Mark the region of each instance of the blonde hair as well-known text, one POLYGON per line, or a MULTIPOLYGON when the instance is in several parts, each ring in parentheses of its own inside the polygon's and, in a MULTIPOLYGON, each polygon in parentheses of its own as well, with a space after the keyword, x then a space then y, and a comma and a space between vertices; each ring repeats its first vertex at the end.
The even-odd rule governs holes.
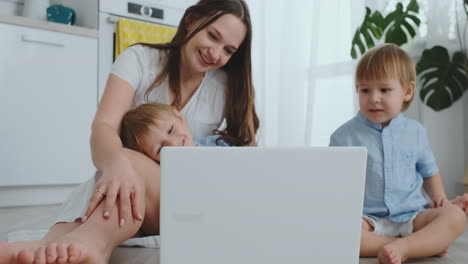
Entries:
MULTIPOLYGON (((372 80, 386 80, 391 78, 395 78, 399 79, 401 84, 405 90, 412 89, 411 82, 415 82, 416 78, 416 73, 414 61, 412 59, 408 54, 395 44, 387 43, 375 47, 369 50, 362 56, 357 65, 355 75, 356 90, 357 88, 357 83, 361 81, 372 80)), ((413 95, 411 99, 403 103, 402 110, 403 111, 407 110, 413 98, 413 95)))
POLYGON ((124 147, 143 153, 141 138, 147 133, 150 126, 152 125, 159 127, 158 122, 168 116, 176 116, 175 112, 175 108, 169 105, 153 103, 147 103, 130 110, 124 115, 121 124, 120 136, 124 147))

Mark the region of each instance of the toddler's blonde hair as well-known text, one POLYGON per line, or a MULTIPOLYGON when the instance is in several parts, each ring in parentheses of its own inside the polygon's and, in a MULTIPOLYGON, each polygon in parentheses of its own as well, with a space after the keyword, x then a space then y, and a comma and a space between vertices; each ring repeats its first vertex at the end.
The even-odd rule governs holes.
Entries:
MULTIPOLYGON (((402 86, 405 90, 412 89, 411 82, 415 82, 416 78, 416 71, 414 61, 408 54, 395 44, 387 43, 375 47, 369 50, 362 56, 357 65, 355 75, 356 90, 357 88, 357 83, 361 81, 380 80, 387 80, 393 78, 399 79, 402 86)), ((402 110, 403 111, 407 110, 414 96, 409 100, 403 103, 402 110)))
POLYGON ((150 126, 153 125, 159 127, 158 122, 168 116, 176 116, 174 107, 165 104, 147 103, 130 110, 124 115, 121 124, 120 136, 124 147, 135 150, 144 154, 141 139, 148 131, 150 126))

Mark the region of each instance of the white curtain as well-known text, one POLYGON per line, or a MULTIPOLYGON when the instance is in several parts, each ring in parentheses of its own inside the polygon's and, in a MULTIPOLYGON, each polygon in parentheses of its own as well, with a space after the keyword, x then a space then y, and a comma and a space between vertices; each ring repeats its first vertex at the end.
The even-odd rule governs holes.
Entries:
POLYGON ((253 28, 253 67, 257 109, 261 122, 258 140, 260 146, 328 146, 329 136, 337 127, 355 115, 357 108, 353 74, 355 62, 350 57, 351 42, 354 32, 364 18, 364 1, 320 0, 247 0, 251 13, 253 28))
MULTIPOLYGON (((246 0, 250 7, 253 26, 253 59, 254 81, 257 93, 256 102, 261 124, 258 141, 260 146, 327 146, 330 135, 338 126, 354 116, 358 109, 353 77, 355 63, 349 55, 352 38, 357 27, 361 24, 365 14, 365 5, 386 14, 395 7, 397 0, 246 0)), ((468 107, 462 105, 468 100, 466 93, 465 98, 444 111, 436 112, 426 106, 416 96, 406 115, 420 121, 427 129, 430 142, 443 178, 448 196, 452 197, 462 192, 463 185, 459 182, 463 175, 468 152, 467 125, 468 107)), ((454 24, 457 18, 465 23, 466 19, 462 7, 463 1, 418 0, 422 21, 419 38, 407 49, 417 61, 423 49, 439 45, 447 47, 451 53, 459 48, 454 24), (459 14, 455 15, 455 8, 459 14)), ((405 7, 409 0, 402 0, 405 7)))

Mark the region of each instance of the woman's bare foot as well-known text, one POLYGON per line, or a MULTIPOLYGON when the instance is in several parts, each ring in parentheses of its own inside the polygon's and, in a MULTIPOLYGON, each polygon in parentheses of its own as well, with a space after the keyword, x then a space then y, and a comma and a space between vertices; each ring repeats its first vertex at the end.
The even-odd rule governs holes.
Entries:
POLYGON ((8 243, 0 240, 0 264, 16 264, 31 263, 34 258, 34 254, 20 254, 22 251, 27 250, 27 252, 36 251, 40 247, 44 245, 44 241, 26 241, 22 242, 8 243))
POLYGON ((72 232, 50 243, 46 246, 37 248, 34 250, 23 250, 18 255, 18 264, 29 263, 55 263, 59 264, 63 263, 72 264, 106 264, 110 256, 111 249, 108 249, 104 243, 99 244, 99 242, 89 240, 72 232), (31 256, 33 256, 33 260, 31 261, 31 256))
POLYGON ((16 251, 11 244, 3 241, 0 241, 0 264, 7 264, 14 263, 13 261, 16 257, 16 251))
POLYGON ((404 253, 398 246, 393 243, 392 243, 383 247, 383 248, 379 253, 377 257, 378 259, 378 263, 381 264, 399 264, 404 263, 402 262, 406 260, 404 253))

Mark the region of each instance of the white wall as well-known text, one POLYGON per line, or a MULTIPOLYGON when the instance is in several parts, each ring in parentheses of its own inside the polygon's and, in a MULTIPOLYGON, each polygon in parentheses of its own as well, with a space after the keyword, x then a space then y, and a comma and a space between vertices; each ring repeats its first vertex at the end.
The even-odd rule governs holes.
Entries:
POLYGON ((430 142, 440 170, 447 193, 450 198, 463 192, 463 186, 461 183, 464 173, 465 155, 464 143, 465 139, 464 130, 465 116, 464 111, 463 100, 460 100, 449 108, 439 112, 435 112, 426 106, 423 106, 421 120, 427 129, 430 142))
MULTIPOLYGON (((429 139, 431 144, 446 188, 447 194, 450 198, 463 192, 463 185, 460 183, 464 175, 464 171, 466 158, 466 142, 468 139, 465 135, 467 123, 468 114, 466 114, 466 107, 464 103, 467 99, 466 93, 463 98, 459 100, 447 109, 437 112, 435 112, 425 105, 421 106, 421 112, 420 121, 427 127, 429 139)), ((451 55, 456 51, 460 50, 455 34, 450 33, 454 29, 454 24, 455 10, 453 4, 460 1, 444 1, 432 0, 427 2, 427 6, 423 6, 421 10, 427 13, 427 35, 425 36, 426 48, 431 48, 436 45, 440 45, 446 47, 451 55)), ((465 15, 463 8, 459 3, 457 10, 461 25, 461 29, 463 30, 465 15)))
POLYGON ((10 16, 21 15, 23 6, 23 0, 0 0, 0 15, 5 15, 10 16))

